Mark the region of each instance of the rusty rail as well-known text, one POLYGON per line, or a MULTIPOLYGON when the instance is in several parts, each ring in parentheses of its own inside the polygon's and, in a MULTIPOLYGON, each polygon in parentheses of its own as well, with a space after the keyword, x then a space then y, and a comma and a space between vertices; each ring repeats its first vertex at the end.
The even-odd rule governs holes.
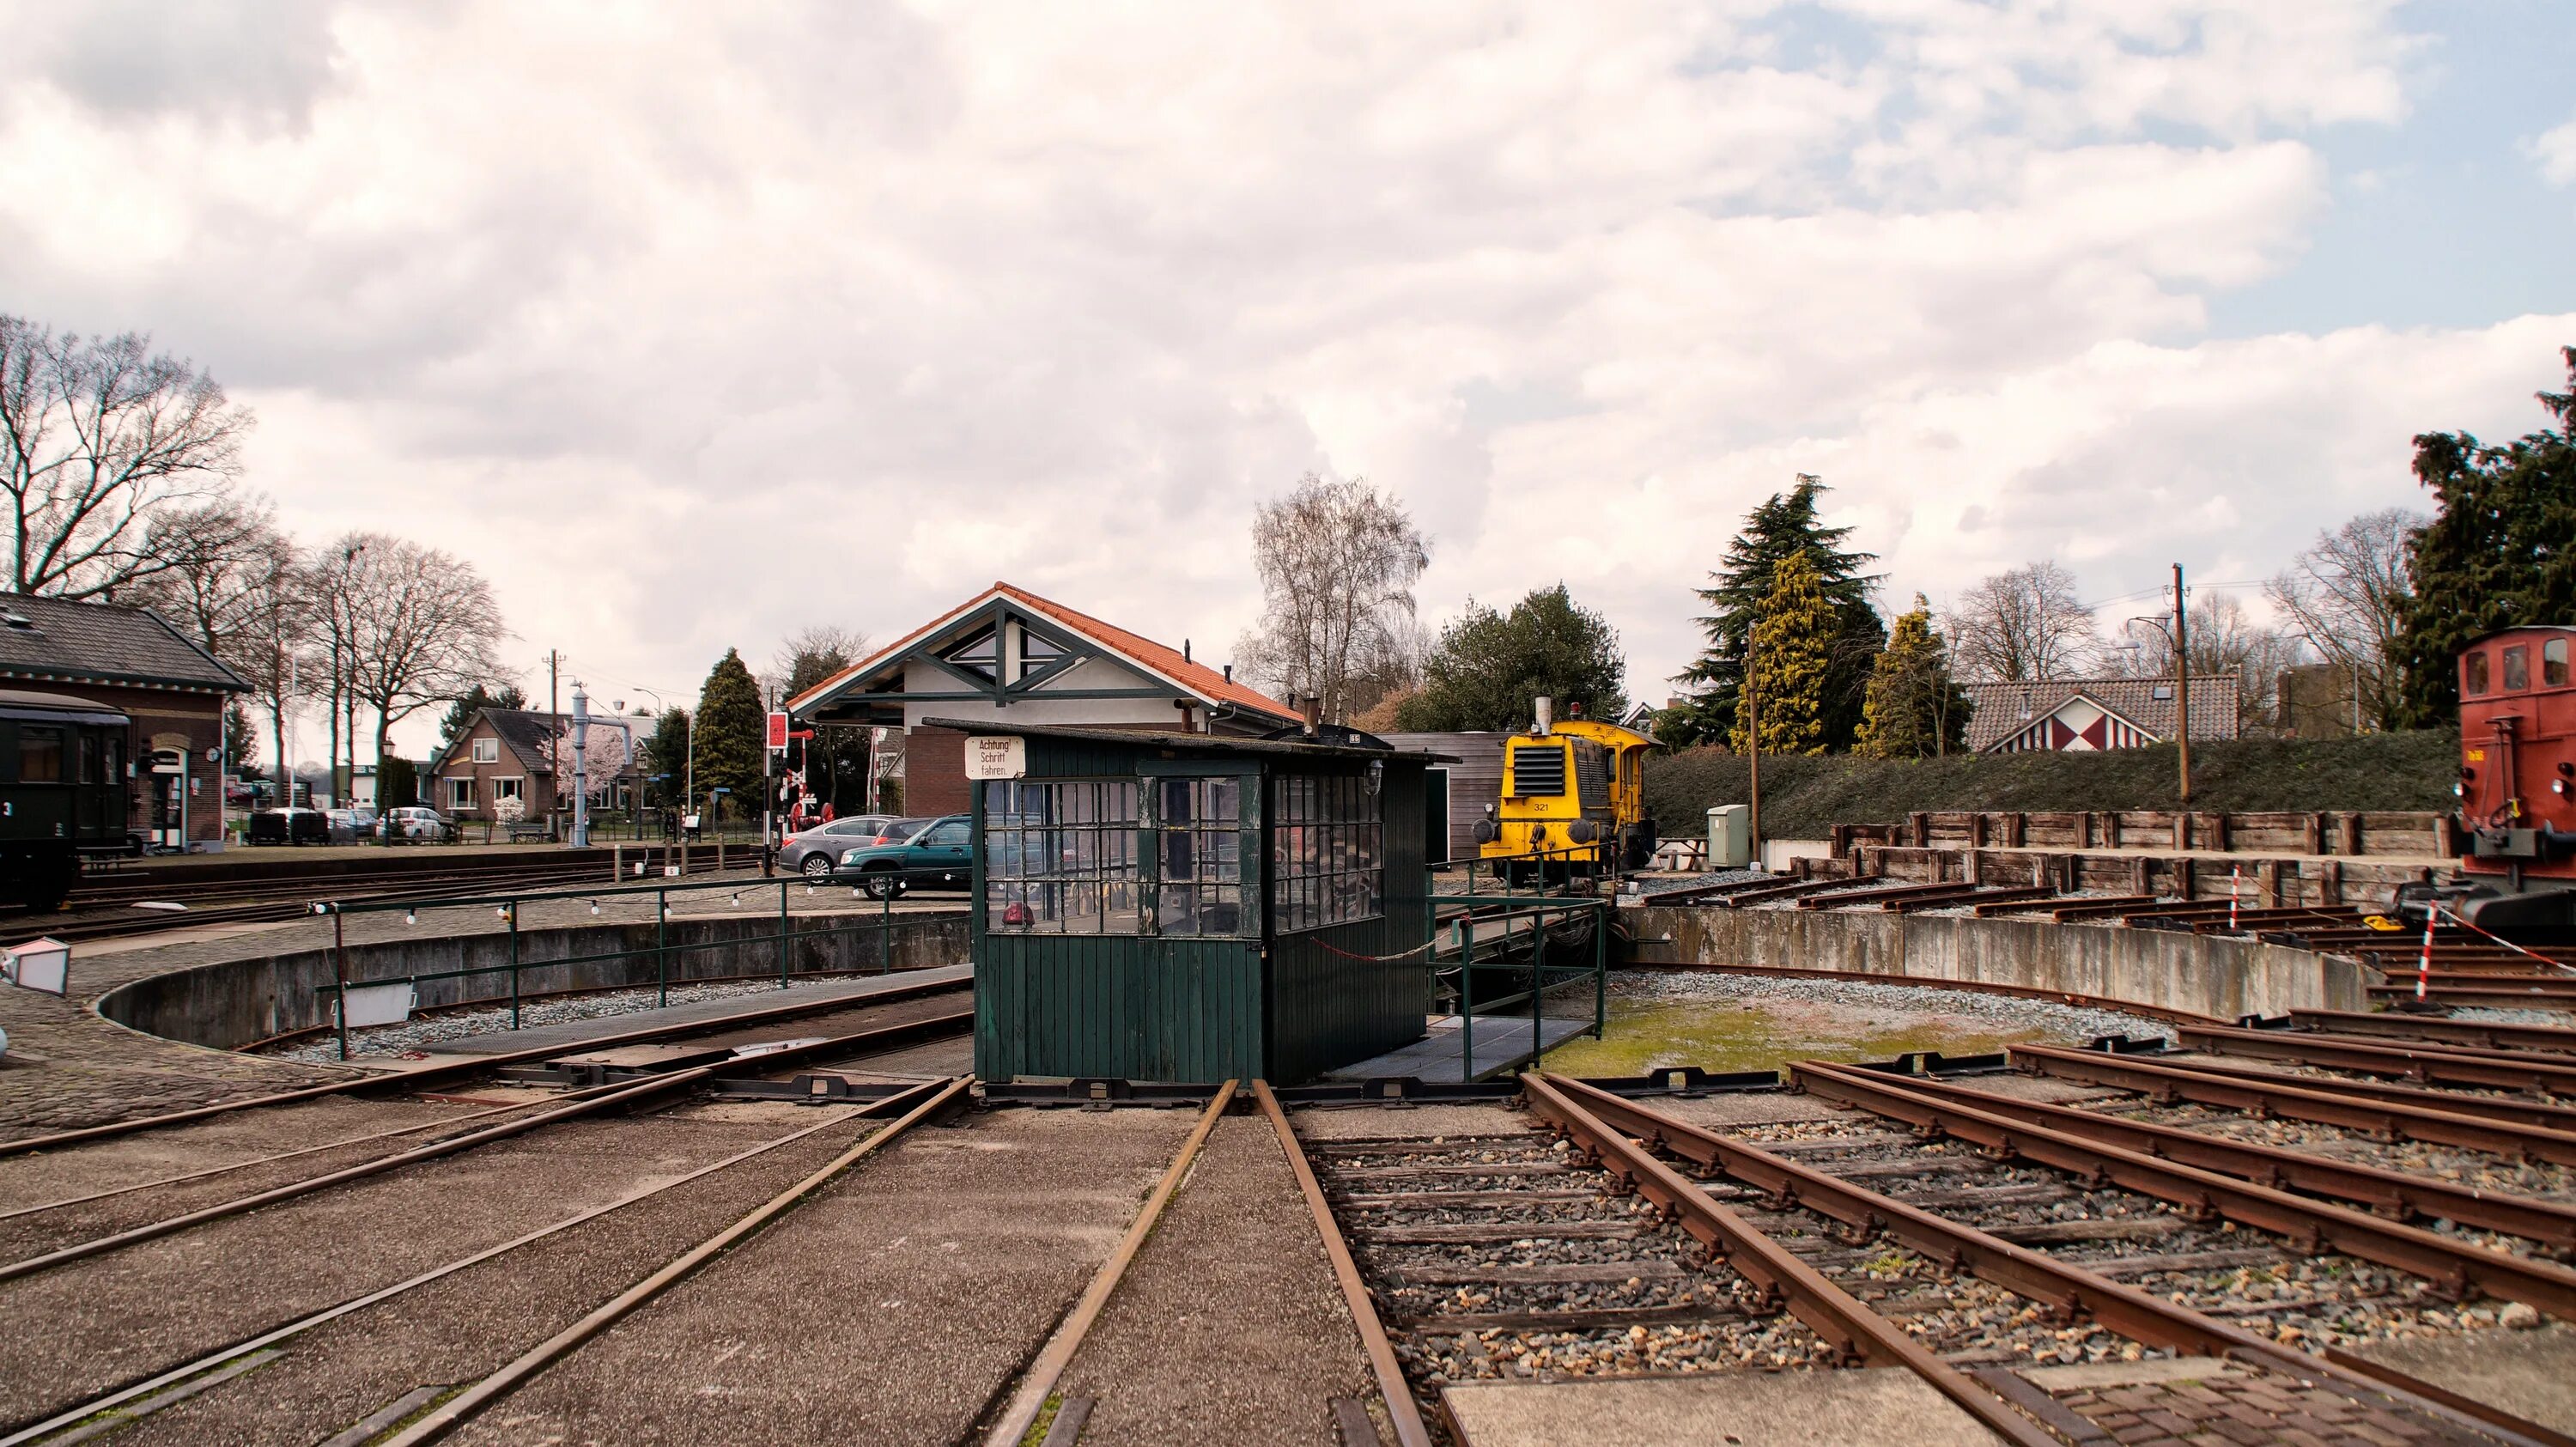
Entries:
POLYGON ((2576 1095, 2576 1062, 2556 1064, 2540 1060, 2430 1046, 2393 1046, 2307 1032, 2187 1025, 2177 1026, 2178 1038, 2187 1046, 2217 1053, 2280 1060, 2367 1075, 2558 1095, 2576 1095))
POLYGON ((1918 1343, 1896 1323, 1872 1311, 1776 1241, 1709 1196, 1622 1131, 1605 1122, 1598 1099, 1615 1100, 1562 1077, 1531 1075, 1521 1077, 1530 1109, 1591 1153, 1613 1176, 1677 1218, 1679 1227, 1844 1353, 1881 1366, 1904 1366, 2005 1440, 2026 1447, 2057 1447, 2059 1439, 1918 1343))
POLYGON ((1367 1357, 1399 1447, 1431 1447, 1432 1441, 1370 1294, 1301 1144, 1267 1081, 1255 1080, 1251 1089, 1258 1104, 1271 1123, 1316 1224, 1326 1254, 1367 1357))
POLYGON ((2517 1195, 2469 1188, 2436 1179, 2054 1105, 2015 1099, 1923 1077, 1890 1075, 1907 1089, 2145 1154, 2265 1184, 2329 1197, 2376 1211, 2397 1212, 2423 1220, 2447 1220, 2519 1236, 2562 1249, 2576 1245, 2576 1207, 2517 1195))
POLYGON ((920 1104, 789 1188, 536 1347, 473 1384, 380 1445, 384 1447, 418 1447, 439 1438, 720 1254, 801 1203, 803 1199, 918 1124, 962 1105, 972 1078, 962 1076, 917 1087, 906 1098, 920 1097, 920 1104))
MULTIPOLYGON (((585 1097, 544 1111, 181 1214, 0 1265, 0 1282, 16 1280, 50 1269, 345 1184, 458 1153, 557 1123, 664 1095, 741 1066, 745 1062, 729 1059, 582 1093, 585 1097)), ((971 1029, 975 1015, 967 1011, 797 1044, 754 1057, 763 1069, 831 1056, 862 1053, 971 1029)))
POLYGON ((1161 1214, 1198 1157, 1201 1148, 1234 1099, 1240 1081, 1229 1078, 1214 1093, 1196 1125, 1149 1196, 1114 1252, 1096 1273, 1070 1314, 1060 1323, 1022 1379, 1005 1410, 984 1437, 987 1447, 1017 1447, 1043 1410, 1064 1370, 1071 1364, 1087 1334, 1144 1245, 1161 1214))
POLYGON ((1916 1093, 1892 1077, 1812 1061, 1792 1065, 1793 1079, 1811 1094, 2001 1153, 2157 1198, 2287 1238, 2304 1254, 2341 1253, 2420 1276, 2454 1292, 2479 1291, 2566 1318, 2576 1317, 2576 1270, 2488 1251, 2455 1239, 2268 1187, 1916 1093))
POLYGON ((2293 1029, 2422 1040, 2453 1047, 2463 1046, 2498 1052, 2535 1051, 2576 1054, 2576 1029, 2468 1021, 2400 1013, 2378 1013, 2316 1009, 2293 1009, 2289 1015, 2293 1029))
POLYGON ((2332 1384, 2346 1394, 2382 1398, 2520 1444, 2556 1444, 2557 1435, 2493 1409, 2450 1408, 2391 1370, 2388 1380, 2373 1380, 2185 1307, 1733 1138, 1563 1077, 1548 1076, 1549 1085, 1645 1143, 1755 1187, 1775 1199, 1862 1230, 1883 1232, 1936 1260, 1947 1261, 2008 1291, 2070 1311, 2084 1313, 2111 1331, 2152 1347, 2239 1359, 2332 1384))
MULTIPOLYGON (((559 1044, 399 1071, 390 1071, 215 1104, 0 1142, 0 1157, 63 1148, 247 1110, 372 1089, 416 1089, 519 1064, 539 1062, 566 1054, 566 1047, 559 1044)), ((947 980, 904 985, 871 994, 764 1007, 722 1016, 644 1028, 584 1041, 581 1050, 594 1051, 847 1009, 865 1008, 972 988, 970 981, 947 980)))
MULTIPOLYGON (((2157 1059, 2048 1046, 2012 1045, 2008 1053, 2016 1068, 2056 1077, 2138 1091, 2164 1099, 2176 1099, 2354 1129, 2379 1135, 2467 1148, 2510 1157, 2576 1165, 2576 1131, 2513 1117, 2517 1102, 2341 1081, 2319 1081, 2194 1058, 2157 1059), (2439 1105, 2416 1100, 2414 1096, 2434 1097, 2439 1105)), ((2532 1112, 2564 1109, 2532 1106, 2532 1112)))

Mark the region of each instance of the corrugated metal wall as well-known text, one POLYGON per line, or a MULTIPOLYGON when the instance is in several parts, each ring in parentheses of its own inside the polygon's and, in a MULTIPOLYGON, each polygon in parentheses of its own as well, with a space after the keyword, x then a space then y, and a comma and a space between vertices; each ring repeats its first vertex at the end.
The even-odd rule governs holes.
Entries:
POLYGON ((1488 806, 1498 806, 1502 792, 1504 743, 1515 735, 1508 732, 1457 732, 1453 733, 1394 733, 1378 735, 1400 750, 1452 755, 1459 761, 1450 765, 1450 794, 1448 828, 1452 861, 1474 861, 1478 849, 1471 830, 1488 806))

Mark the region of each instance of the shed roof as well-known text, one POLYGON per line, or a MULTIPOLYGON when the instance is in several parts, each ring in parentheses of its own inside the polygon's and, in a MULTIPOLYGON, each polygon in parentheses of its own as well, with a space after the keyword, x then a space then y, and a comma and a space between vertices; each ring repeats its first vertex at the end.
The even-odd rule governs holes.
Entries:
POLYGON ((1180 651, 999 580, 991 588, 790 699, 786 710, 799 714, 855 685, 864 685, 872 675, 901 659, 910 649, 969 617, 996 598, 1005 598, 1090 641, 1204 701, 1251 711, 1287 724, 1299 718, 1293 708, 1184 655, 1180 651))
MULTIPOLYGON (((1962 685, 1973 710, 1964 737, 1969 750, 1980 753, 2018 734, 2038 718, 2051 714, 2081 695, 2163 741, 2174 739, 2177 717, 2173 678, 2110 677, 2013 682, 1979 682, 1962 685), (2158 688, 2168 691, 2164 698, 2154 696, 2158 688)), ((2232 739, 2239 736, 2240 679, 2234 674, 2194 675, 2189 681, 2192 738, 2198 740, 2232 739)))
POLYGON ((998 721, 930 719, 926 723, 971 734, 1056 738, 1089 742, 1108 742, 1166 750, 1176 749, 1213 754, 1250 754, 1286 758, 1332 758, 1375 761, 1396 757, 1450 763, 1447 756, 1411 750, 1391 750, 1290 740, 1266 740, 1182 732, 1065 725, 1040 725, 998 721))
POLYGON ((21 594, 0 594, 0 677, 67 680, 232 693, 249 691, 251 685, 175 627, 148 609, 21 594))

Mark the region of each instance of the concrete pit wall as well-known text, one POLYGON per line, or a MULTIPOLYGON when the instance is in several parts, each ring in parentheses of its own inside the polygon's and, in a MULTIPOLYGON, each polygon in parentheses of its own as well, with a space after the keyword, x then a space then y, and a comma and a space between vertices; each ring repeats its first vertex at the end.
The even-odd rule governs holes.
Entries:
MULTIPOLYGON (((147 1034, 225 1050, 333 1022, 333 953, 328 947, 200 966, 136 980, 98 999, 101 1016, 147 1034)), ((871 916, 798 916, 798 932, 853 926, 846 932, 796 939, 789 949, 788 976, 947 966, 969 958, 969 914, 962 911, 897 916, 888 936, 871 916)), ((349 943, 345 950, 352 985, 467 969, 495 969, 490 973, 420 982, 416 1007, 426 1010, 509 995, 510 937, 497 933, 349 943)), ((655 984, 655 926, 648 921, 520 932, 521 987, 523 994, 655 984), (545 965, 543 961, 605 956, 567 965, 545 965)), ((668 939, 673 946, 702 946, 668 956, 669 982, 777 974, 780 964, 776 917, 670 921, 668 939)))
POLYGON ((1763 910, 1648 906, 1620 910, 1641 968, 1666 963, 1786 967, 1875 977, 1983 983, 2081 995, 2230 1020, 2248 1014, 2278 1014, 2293 1008, 2366 1009, 2365 971, 2355 962, 2248 940, 2152 929, 1851 911, 1763 910))

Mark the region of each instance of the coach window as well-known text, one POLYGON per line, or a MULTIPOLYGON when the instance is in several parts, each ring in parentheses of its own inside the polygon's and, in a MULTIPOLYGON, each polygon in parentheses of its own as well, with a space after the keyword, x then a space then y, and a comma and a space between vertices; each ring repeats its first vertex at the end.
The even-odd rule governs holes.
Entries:
POLYGON ((2487 656, 2482 649, 2465 654, 2462 661, 2464 693, 2473 696, 2485 695, 2489 688, 2489 669, 2487 656))
POLYGON ((2529 689, 2528 649, 2520 644, 2504 648, 2502 655, 2502 692, 2518 693, 2529 689))
POLYGON ((62 732, 58 727, 22 725, 19 731, 19 781, 23 783, 44 782, 59 782, 63 781, 64 749, 62 732))
POLYGON ((2565 687, 2570 681, 2570 645, 2568 639, 2562 637, 2545 641, 2542 648, 2542 683, 2544 687, 2565 687))

